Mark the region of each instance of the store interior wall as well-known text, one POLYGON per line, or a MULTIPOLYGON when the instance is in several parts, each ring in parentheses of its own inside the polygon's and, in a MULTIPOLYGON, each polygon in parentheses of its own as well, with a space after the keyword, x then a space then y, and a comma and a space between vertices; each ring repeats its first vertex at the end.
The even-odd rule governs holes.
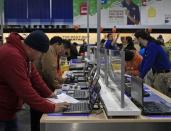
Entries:
MULTIPOLYGON (((70 39, 72 43, 73 42, 77 42, 78 44, 82 44, 84 39, 86 42, 87 40, 87 33, 47 33, 47 34, 50 40, 53 36, 59 36, 63 38, 64 39, 70 39)), ((168 34, 162 33, 151 33, 151 35, 155 38, 156 38, 161 34, 163 37, 165 42, 166 42, 170 41, 171 43, 171 34, 167 33, 168 34)), ((95 44, 97 41, 97 34, 95 33, 90 33, 90 44, 95 44)), ((120 33, 119 37, 117 41, 117 43, 121 43, 120 38, 120 37, 127 36, 131 36, 134 40, 134 33, 120 33)), ((101 39, 106 39, 107 33, 101 33, 101 39)), ((6 41, 6 37, 8 37, 9 33, 4 33, 4 42, 6 41)), ((29 34, 27 33, 20 33, 21 36, 25 37, 29 34)), ((115 38, 117 34, 118 33, 113 33, 113 37, 115 38)))

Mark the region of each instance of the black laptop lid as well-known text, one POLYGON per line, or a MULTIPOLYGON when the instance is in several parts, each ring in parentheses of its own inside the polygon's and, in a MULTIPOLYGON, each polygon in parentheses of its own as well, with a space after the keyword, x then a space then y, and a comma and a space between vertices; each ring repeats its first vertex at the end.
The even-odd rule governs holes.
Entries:
POLYGON ((92 110, 94 106, 94 105, 96 102, 99 96, 99 91, 100 93, 101 87, 98 85, 97 85, 99 78, 100 77, 96 75, 95 79, 94 79, 92 84, 89 90, 90 91, 90 95, 89 102, 90 110, 92 110))
POLYGON ((89 75, 88 78, 90 80, 94 78, 96 71, 97 67, 95 65, 92 70, 91 70, 89 75))
POLYGON ((138 77, 132 76, 131 79, 132 88, 131 89, 131 96, 132 100, 136 103, 134 104, 139 104, 137 105, 143 107, 143 80, 142 79, 138 77))

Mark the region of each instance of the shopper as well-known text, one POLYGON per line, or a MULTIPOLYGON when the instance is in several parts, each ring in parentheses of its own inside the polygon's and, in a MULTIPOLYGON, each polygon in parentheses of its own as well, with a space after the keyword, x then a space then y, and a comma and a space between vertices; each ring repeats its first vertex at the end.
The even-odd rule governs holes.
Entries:
POLYGON ((157 39, 159 42, 159 43, 166 53, 169 58, 170 62, 171 60, 170 55, 170 51, 169 47, 165 46, 164 40, 162 35, 159 35, 157 38, 157 39))
POLYGON ((142 57, 134 50, 135 51, 131 50, 125 50, 125 63, 126 61, 125 66, 125 70, 126 74, 127 74, 135 76, 139 76, 139 71, 140 65, 142 61, 142 57))
POLYGON ((140 23, 140 11, 138 5, 137 5, 131 0, 123 0, 121 4, 122 4, 122 7, 126 7, 127 9, 126 13, 127 17, 127 25, 136 25, 140 23))
POLYGON ((50 43, 51 45, 55 43, 56 44, 61 45, 63 41, 63 39, 59 36, 55 36, 50 39, 50 43))
POLYGON ((87 46, 88 46, 85 40, 83 40, 83 43, 80 47, 79 51, 79 55, 80 55, 84 56, 85 54, 86 51, 87 53, 87 46))
POLYGON ((68 60, 75 59, 77 59, 77 55, 78 57, 79 55, 77 48, 78 45, 75 41, 71 46, 70 53, 70 57, 68 57, 68 60))
POLYGON ((104 44, 104 47, 107 49, 118 50, 118 48, 116 44, 117 38, 118 40, 119 35, 117 35, 116 39, 113 39, 113 35, 110 33, 108 34, 107 35, 107 39, 104 44))
POLYGON ((40 55, 48 50, 49 46, 49 40, 47 36, 41 31, 34 31, 27 36, 25 40, 17 33, 11 33, 7 39, 7 43, 0 47, 0 104, 0 131, 17 131, 18 129, 17 125, 16 112, 20 110, 24 102, 31 106, 33 108, 42 112, 48 113, 51 112, 57 112, 62 110, 67 107, 68 103, 54 104, 46 100, 45 98, 55 96, 53 92, 48 89, 47 85, 43 81, 36 70, 32 62, 37 59, 38 59, 40 55))
POLYGON ((158 42, 158 41, 153 38, 147 33, 143 30, 140 30, 135 33, 136 40, 137 39, 145 48, 145 52, 142 63, 140 69, 140 77, 143 78, 144 78, 147 73, 150 69, 152 69, 154 77, 154 81, 153 84, 155 88, 167 95, 168 95, 168 90, 170 87, 171 83, 170 78, 171 80, 171 64, 169 61, 169 59, 163 48, 162 48, 158 42))
MULTIPOLYGON (((64 42, 62 38, 58 36, 55 36, 51 38, 50 42, 50 46, 47 52, 41 55, 41 57, 37 60, 34 63, 36 67, 44 81, 48 86, 51 91, 55 91, 55 89, 60 89, 62 84, 63 83, 65 79, 61 78, 62 77, 58 75, 61 74, 57 72, 60 72, 59 62, 60 56, 64 55, 68 52, 69 52, 70 45, 63 44, 63 42, 64 42)), ((32 108, 30 109, 31 125, 31 131, 40 131, 40 119, 43 113, 39 111, 32 108)))
POLYGON ((160 35, 157 37, 157 41, 158 40, 163 44, 164 44, 164 40, 162 35, 160 35))
POLYGON ((135 46, 134 48, 134 43, 132 39, 132 37, 128 36, 126 38, 127 47, 126 45, 125 50, 136 50, 135 46))
MULTIPOLYGON (((57 40, 52 40, 50 44, 49 50, 40 57, 35 63, 36 67, 38 68, 39 72, 41 75, 43 79, 46 83, 52 92, 53 91, 56 89, 57 89, 61 88, 61 84, 66 80, 62 78, 60 72, 60 62, 59 64, 60 58, 61 56, 65 56, 67 57, 70 53, 70 49, 71 45, 68 41, 64 40, 61 41, 61 43, 57 40)), ((54 39, 53 37, 52 39, 54 39)))

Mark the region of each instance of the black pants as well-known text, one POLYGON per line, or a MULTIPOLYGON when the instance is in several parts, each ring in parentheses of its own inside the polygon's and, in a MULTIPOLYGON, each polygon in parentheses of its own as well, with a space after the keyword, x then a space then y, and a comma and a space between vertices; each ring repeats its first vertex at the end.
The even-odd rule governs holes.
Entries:
POLYGON ((40 119, 43 113, 39 111, 35 110, 31 108, 30 110, 30 114, 31 118, 30 116, 31 120, 31 131, 40 131, 40 119))
POLYGON ((18 131, 18 126, 16 118, 15 120, 5 121, 0 121, 0 131, 18 131))

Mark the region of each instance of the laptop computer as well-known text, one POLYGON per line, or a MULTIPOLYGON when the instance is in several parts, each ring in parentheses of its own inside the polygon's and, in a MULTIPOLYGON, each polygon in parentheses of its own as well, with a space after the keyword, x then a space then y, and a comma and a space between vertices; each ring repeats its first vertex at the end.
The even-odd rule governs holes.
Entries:
POLYGON ((86 82, 87 80, 86 74, 85 71, 87 67, 87 63, 85 63, 85 66, 82 73, 78 73, 76 74, 72 72, 74 71, 70 71, 70 74, 67 74, 68 78, 67 84, 72 83, 82 82, 86 82), (81 74, 82 74, 82 75, 81 76, 81 74))
POLYGON ((66 93, 66 94, 71 96, 76 99, 83 100, 88 99, 91 91, 93 87, 94 88, 95 88, 97 84, 99 79, 99 74, 98 76, 96 75, 92 83, 89 87, 88 90, 68 90, 66 93))
POLYGON ((73 114, 82 113, 87 114, 91 113, 94 108, 94 106, 98 101, 99 103, 99 94, 101 87, 99 86, 94 86, 93 88, 92 86, 90 91, 89 89, 90 93, 89 99, 88 101, 84 101, 79 103, 70 104, 69 108, 65 109, 63 112, 63 114, 73 114))
POLYGON ((156 101, 152 100, 144 101, 143 80, 141 78, 135 77, 133 76, 131 79, 132 86, 131 91, 131 96, 133 101, 136 105, 142 109, 142 114, 147 115, 166 115, 170 114, 171 116, 171 107, 167 106, 167 105, 160 101, 156 101))
POLYGON ((88 67, 88 63, 85 63, 85 65, 83 69, 84 70, 73 70, 71 71, 74 76, 77 77, 82 77, 86 75, 86 71, 88 67))
POLYGON ((85 66, 83 70, 73 70, 71 71, 74 76, 77 77, 82 77, 89 76, 89 75, 91 71, 91 70, 96 66, 88 63, 88 62, 84 64, 86 65, 85 66))
MULTIPOLYGON (((92 81, 95 75, 97 67, 96 69, 96 66, 94 66, 92 70, 91 69, 90 73, 86 74, 88 75, 84 77, 88 77, 85 79, 88 81, 78 81, 74 79, 76 78, 70 79, 71 80, 65 83, 65 87, 64 87, 66 91, 66 85, 67 87, 66 83, 67 84, 73 83, 71 84, 76 83, 78 84, 76 85, 82 89, 88 89, 88 88, 92 81)), ((72 86, 72 87, 76 87, 78 89, 76 86, 72 86)), ((68 89, 69 91, 69 88, 68 89)))
POLYGON ((94 65, 93 64, 89 64, 87 61, 85 64, 85 68, 84 66, 83 70, 72 70, 73 73, 87 73, 91 71, 93 69, 94 65))
POLYGON ((69 70, 83 70, 85 68, 86 64, 85 62, 83 63, 73 63, 71 64, 70 62, 69 70))
POLYGON ((71 58, 70 63, 81 63, 86 62, 84 60, 80 59, 72 59, 71 58))
POLYGON ((88 89, 90 85, 91 85, 93 81, 96 76, 96 69, 97 69, 95 65, 94 68, 89 72, 91 73, 87 74, 87 82, 78 82, 77 85, 80 86, 81 89, 88 89))
POLYGON ((88 79, 89 79, 88 82, 82 82, 74 83, 66 84, 62 84, 62 90, 66 91, 69 90, 79 90, 84 89, 84 90, 89 88, 89 87, 92 83, 96 75, 96 68, 92 69, 92 71, 90 73, 90 75, 88 79))

